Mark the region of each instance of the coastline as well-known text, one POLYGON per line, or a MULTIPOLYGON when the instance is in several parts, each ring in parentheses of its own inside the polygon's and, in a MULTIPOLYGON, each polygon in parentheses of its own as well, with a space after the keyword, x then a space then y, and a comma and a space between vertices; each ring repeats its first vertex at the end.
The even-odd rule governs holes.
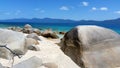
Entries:
MULTIPOLYGON (((30 29, 31 31, 35 29, 35 30, 41 32, 39 33, 43 33, 45 31, 49 31, 50 29, 50 32, 54 33, 60 38, 62 38, 67 31, 65 30, 56 30, 58 29, 55 30, 51 28, 38 28, 34 27, 29 24, 27 24, 31 26, 30 29)), ((0 28, 5 29, 14 30, 12 31, 22 32, 22 29, 24 29, 24 26, 27 25, 26 23, 23 27, 23 25, 21 26, 16 25, 16 26, 11 25, 7 24, 8 25, 4 24, 0 24, 0 28), (1 26, 2 26, 2 27, 1 28, 1 26)), ((26 33, 29 34, 31 33, 26 33)), ((28 28, 28 30, 29 30, 29 29, 28 28)), ((23 31, 23 33, 24 33, 24 32, 23 31)), ((34 33, 34 32, 33 31, 33 33, 34 33)))
MULTIPOLYGON (((0 36, 2 36, 3 38, 1 40, 6 38, 3 37, 4 31, 6 31, 5 34, 11 34, 7 40, 9 40, 16 38, 21 38, 18 40, 14 40, 10 42, 17 43, 16 46, 19 46, 17 41, 20 41, 21 39, 25 40, 23 42, 24 45, 21 45, 26 47, 29 50, 20 58, 14 57, 15 62, 8 60, 4 59, 0 59, 0 61, 3 61, 0 64, 0 66, 11 67, 13 66, 13 68, 23 68, 24 66, 24 65, 28 67, 26 68, 35 68, 40 67, 46 68, 46 67, 50 68, 52 65, 52 68, 80 68, 85 66, 83 65, 82 67, 81 62, 84 62, 89 61, 89 63, 95 63, 89 60, 92 59, 96 58, 95 62, 101 62, 99 63, 101 64, 106 62, 100 61, 99 60, 99 58, 106 61, 111 61, 112 64, 112 60, 107 59, 103 58, 107 54, 107 57, 110 58, 109 55, 112 56, 109 52, 110 51, 106 51, 106 49, 111 50, 111 48, 116 51, 116 53, 118 52, 116 48, 117 45, 119 50, 120 36, 120 35, 112 30, 103 27, 91 25, 86 26, 78 26, 67 32, 60 32, 54 31, 51 29, 47 29, 43 31, 39 30, 38 28, 34 28, 34 27, 28 24, 25 24, 23 28, 19 27, 11 27, 3 29, 1 29, 1 33, 2 32, 0 36), (79 46, 84 49, 83 52, 81 52, 82 54, 83 55, 87 57, 86 60, 79 61, 80 63, 76 60, 75 59, 81 60, 83 58, 77 58, 79 57, 77 56, 82 57, 80 53, 78 53, 83 50, 78 48, 80 47, 79 46), (23 37, 22 39, 19 35, 19 33, 23 35, 23 37), (59 35, 65 36, 63 38, 58 36, 59 35), (95 57, 99 55, 98 54, 103 57, 95 57), (27 47, 27 43, 31 46, 29 46, 27 47), (102 52, 100 51, 104 51, 106 54, 105 54, 102 52), (95 54, 94 53, 94 52, 98 52, 95 54), (94 55, 93 57, 92 57, 93 53, 94 55), (8 65, 8 61, 10 61, 9 63, 8 65), (17 36, 14 36, 15 34, 17 36), (10 37, 12 37, 13 35, 13 38, 10 37), (116 46, 113 45, 115 44, 116 46), (36 67, 33 66, 38 66, 36 67), (91 58, 89 58, 90 56, 91 58)), ((91 64, 88 66, 95 66, 102 67, 97 64, 91 64)), ((20 49, 21 51, 21 47, 16 50, 20 51, 18 50, 20 49)), ((87 67, 87 63, 83 63, 86 65, 87 67)), ((12 48, 14 49, 14 45, 12 48)), ((114 61, 117 63, 115 59, 114 61)), ((9 44, 10 45, 12 43, 9 43, 9 44)), ((107 66, 107 62, 106 65, 104 66, 107 66)), ((119 57, 119 54, 118 55, 119 57)))
MULTIPOLYGON (((85 22, 81 23, 68 23, 70 22, 66 23, 36 23, 32 22, 34 23, 28 23, 34 27, 32 28, 36 28, 42 31, 43 31, 47 29, 51 29, 56 32, 67 32, 73 28, 79 25, 95 25, 100 26, 111 29, 120 34, 120 28, 119 23, 114 24, 116 23, 108 23, 110 22, 106 23, 108 22, 104 23, 83 23, 85 22)), ((4 28, 13 27, 18 27, 23 28, 26 23, 27 25, 27 22, 0 22, 0 28, 4 28)))
MULTIPOLYGON (((37 45, 40 49, 40 51, 34 51, 28 50, 28 51, 25 55, 21 56, 23 57, 19 59, 18 57, 15 57, 14 60, 13 68, 21 68, 21 66, 25 66, 21 64, 27 61, 25 60, 27 60, 32 57, 36 57, 41 58, 36 60, 43 60, 42 61, 42 66, 41 64, 40 68, 45 68, 49 67, 47 68, 51 67, 52 64, 52 68, 80 68, 79 66, 75 64, 72 60, 61 51, 60 48, 56 43, 57 43, 61 40, 57 39, 48 39, 41 36, 38 37, 42 40, 38 42, 41 44, 37 45), (47 63, 47 64, 51 64, 47 66, 43 65, 47 63)), ((4 59, 0 59, 2 65, 4 66, 11 67, 11 63, 12 61, 4 59)), ((30 62, 28 64, 28 66, 30 66, 33 65, 35 63, 33 63, 30 65, 29 64, 30 62)), ((34 61, 30 61, 32 62, 34 62, 34 61)), ((26 33, 25 36, 27 35, 26 33)), ((36 63, 38 61, 35 62, 36 63)), ((28 67, 30 68, 32 67, 28 67)))
MULTIPOLYGON (((40 43, 36 45, 39 49, 40 47, 40 51, 34 51, 28 50, 26 54, 21 57, 23 58, 14 57, 14 63, 12 65, 12 63, 13 61, 11 60, 2 59, 1 57, 0 62, 1 60, 0 64, 3 66, 7 67, 11 67, 11 64, 13 67, 14 68, 21 68, 21 67, 23 68, 24 65, 28 67, 28 68, 32 68, 31 66, 34 65, 36 66, 38 62, 39 59, 40 64, 39 62, 39 64, 40 68, 48 68, 46 67, 50 68, 52 65, 52 68, 80 68, 79 66, 72 61, 72 59, 71 59, 66 55, 64 54, 57 43, 61 42, 60 41, 60 37, 56 38, 44 37, 38 34, 38 36, 40 40, 38 40, 38 43, 40 43), (32 63, 35 61, 36 64, 32 63), (26 61, 29 60, 29 63, 26 61), (34 61, 30 61, 30 59, 32 60, 34 61), (35 60, 36 58, 37 60, 35 60), (31 63, 33 64, 30 64, 31 63)), ((15 28, 14 30, 13 26, 11 29, 11 27, 9 28, 5 28, 7 29, 11 31, 11 30, 13 31, 20 32, 21 34, 20 28, 18 29, 15 28)), ((29 32, 29 29, 35 29, 37 28, 33 28, 31 25, 27 24, 28 25, 21 29, 28 29, 28 32, 29 32)), ((31 34, 32 33, 25 33, 24 34, 24 30, 23 32, 24 36, 27 36, 31 34)), ((51 33, 56 33, 53 31, 51 32, 51 29, 50 32, 51 33)), ((38 67, 33 67, 33 68, 37 68, 38 67)), ((49 32, 49 29, 48 30, 49 32)))

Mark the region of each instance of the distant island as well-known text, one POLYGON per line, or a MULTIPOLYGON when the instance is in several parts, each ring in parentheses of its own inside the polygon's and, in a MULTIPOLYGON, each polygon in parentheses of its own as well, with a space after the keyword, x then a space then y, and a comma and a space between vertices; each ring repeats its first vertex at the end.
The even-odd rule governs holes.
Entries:
POLYGON ((24 18, 20 18, 16 19, 12 19, 0 20, 0 23, 7 22, 14 22, 12 23, 16 22, 14 23, 18 22, 25 23, 26 22, 31 23, 35 22, 33 23, 81 23, 85 24, 85 23, 89 24, 100 23, 120 23, 120 18, 108 20, 101 21, 91 20, 81 20, 75 21, 77 20, 64 19, 60 19, 46 18, 41 19, 39 18, 34 18, 30 19, 24 18))

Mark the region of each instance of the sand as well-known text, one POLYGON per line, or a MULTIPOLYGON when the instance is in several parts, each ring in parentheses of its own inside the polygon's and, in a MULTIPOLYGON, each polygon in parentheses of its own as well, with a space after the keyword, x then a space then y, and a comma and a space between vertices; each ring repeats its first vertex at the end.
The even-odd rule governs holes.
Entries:
MULTIPOLYGON (((40 51, 33 51, 29 50, 26 54, 21 57, 23 58, 18 59, 20 58, 16 57, 14 58, 14 62, 13 66, 17 64, 30 58, 34 56, 35 56, 41 59, 43 64, 46 63, 55 63, 53 64, 57 65, 58 68, 81 68, 79 66, 75 64, 72 60, 61 51, 60 48, 56 43, 60 42, 60 39, 47 39, 41 36, 38 37, 42 40, 40 42, 39 40, 39 45, 37 45, 40 49, 40 51)), ((3 59, 0 58, 0 61, 3 66, 7 66, 10 67, 11 65, 11 61, 3 59)), ((40 66, 42 67, 38 67, 41 68, 46 68, 44 66, 40 66)))

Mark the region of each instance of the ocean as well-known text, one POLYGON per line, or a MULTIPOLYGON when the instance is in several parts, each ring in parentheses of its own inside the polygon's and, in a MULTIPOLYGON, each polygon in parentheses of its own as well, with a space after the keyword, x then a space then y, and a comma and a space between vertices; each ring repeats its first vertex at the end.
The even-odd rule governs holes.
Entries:
POLYGON ((55 31, 64 31, 64 32, 68 31, 74 27, 80 25, 96 25, 111 29, 115 31, 120 34, 120 23, 88 23, 90 24, 86 23, 87 24, 83 23, 22 23, 18 22, 20 23, 16 22, 17 23, 13 22, 15 23, 10 22, 12 23, 8 22, 10 23, 0 23, 0 28, 5 28, 14 26, 19 27, 24 27, 25 24, 30 24, 33 28, 37 28, 41 30, 50 29, 54 30, 55 31))

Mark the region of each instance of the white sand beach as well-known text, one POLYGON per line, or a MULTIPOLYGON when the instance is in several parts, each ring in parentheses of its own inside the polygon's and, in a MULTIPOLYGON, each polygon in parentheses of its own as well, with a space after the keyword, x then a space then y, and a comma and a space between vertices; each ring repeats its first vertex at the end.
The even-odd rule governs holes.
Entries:
MULTIPOLYGON (((79 66, 75 64, 72 60, 61 51, 59 46, 56 44, 54 43, 59 42, 59 39, 52 39, 56 41, 53 41, 45 38, 41 36, 38 37, 42 40, 40 42, 39 40, 39 45, 37 45, 40 49, 40 51, 33 51, 29 50, 26 54, 22 56, 23 57, 19 59, 18 57, 15 57, 14 60, 13 68, 17 68, 22 65, 18 64, 22 62, 23 62, 28 59, 35 56, 36 57, 40 58, 42 62, 41 64, 43 65, 39 66, 39 68, 45 67, 43 68, 48 68, 50 67, 46 67, 42 64, 47 63, 51 63, 57 66, 56 68, 81 68, 79 66)), ((0 63, 4 66, 11 66, 10 60, 1 59, 0 57, 0 63)), ((29 67, 30 68, 32 68, 30 64, 29 67)), ((24 67, 24 63, 22 66, 24 67)), ((54 68, 53 66, 52 68, 54 68)))
POLYGON ((120 45, 119 47, 120 41, 120 35, 112 30, 103 27, 97 26, 78 26, 67 32, 62 39, 57 36, 58 33, 54 32, 51 30, 47 30, 42 33, 41 34, 40 30, 33 30, 37 28, 33 28, 29 25, 27 25, 27 26, 19 31, 19 30, 15 28, 15 30, 11 29, 10 30, 6 29, 0 29, 0 44, 1 42, 0 51, 0 68, 119 68, 120 66, 120 62, 119 58, 120 54, 120 45), (2 44, 7 44, 7 46, 3 46, 2 44), (21 55, 23 56, 21 58, 17 58, 21 55))

